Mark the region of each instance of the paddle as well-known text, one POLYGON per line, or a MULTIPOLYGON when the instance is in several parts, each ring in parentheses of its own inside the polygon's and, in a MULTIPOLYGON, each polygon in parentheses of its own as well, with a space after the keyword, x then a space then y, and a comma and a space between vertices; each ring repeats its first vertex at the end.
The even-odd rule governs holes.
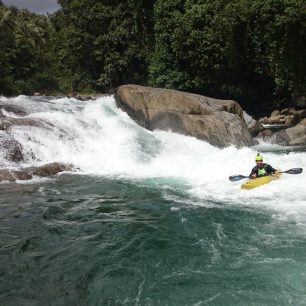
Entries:
MULTIPOLYGON (((302 173, 303 169, 304 168, 294 168, 284 171, 280 171, 279 173, 295 174, 299 174, 302 173)), ((248 176, 240 175, 233 175, 229 177, 229 180, 233 182, 236 181, 246 178, 248 178, 248 176)))
POLYGON ((240 175, 231 175, 233 176, 229 176, 229 180, 233 182, 236 181, 246 178, 248 178, 248 176, 240 175))
POLYGON ((290 169, 286 171, 280 171, 279 173, 295 174, 299 174, 302 173, 303 169, 304 168, 294 168, 290 169))

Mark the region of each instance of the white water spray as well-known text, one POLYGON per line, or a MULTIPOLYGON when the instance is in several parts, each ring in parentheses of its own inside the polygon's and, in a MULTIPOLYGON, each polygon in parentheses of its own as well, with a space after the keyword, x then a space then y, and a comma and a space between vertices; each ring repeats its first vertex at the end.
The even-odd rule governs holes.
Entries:
MULTIPOLYGON (((234 147, 219 149, 197 139, 169 132, 156 131, 152 132, 139 126, 123 112, 117 108, 113 97, 103 97, 95 101, 81 102, 77 100, 65 98, 59 99, 45 99, 21 96, 13 99, 0 98, 0 102, 21 105, 28 111, 27 119, 34 119, 42 122, 42 127, 14 126, 11 131, 11 136, 22 145, 25 160, 22 164, 17 165, 5 159, 4 154, 0 155, 0 163, 1 167, 17 168, 16 167, 37 165, 53 162, 70 163, 79 168, 81 174, 115 177, 121 177, 134 180, 153 179, 171 179, 183 181, 186 187, 186 192, 196 199, 193 204, 200 205, 205 199, 229 204, 266 206, 272 209, 283 210, 290 214, 303 214, 306 209, 306 171, 299 175, 282 174, 282 179, 249 191, 239 189, 242 181, 233 183, 228 180, 228 175, 239 174, 248 175, 254 164, 255 148, 238 149, 234 147)), ((277 154, 272 152, 266 152, 264 156, 265 161, 274 167, 283 170, 298 167, 306 168, 306 153, 277 154)))

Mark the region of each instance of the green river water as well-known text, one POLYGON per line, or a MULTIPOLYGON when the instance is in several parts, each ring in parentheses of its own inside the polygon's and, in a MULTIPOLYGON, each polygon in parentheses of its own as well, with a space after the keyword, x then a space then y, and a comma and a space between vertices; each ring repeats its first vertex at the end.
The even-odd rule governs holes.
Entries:
MULTIPOLYGON (((33 154, 24 161, 26 165, 56 161, 71 162, 81 169, 76 173, 64 173, 48 179, 37 179, 32 182, 0 183, 0 306, 32 305, 145 305, 306 305, 306 207, 305 175, 284 175, 280 180, 251 191, 240 190, 240 182, 230 183, 227 176, 238 172, 245 174, 249 171, 256 152, 250 148, 238 150, 234 148, 218 149, 195 139, 166 132, 145 132, 115 107, 112 101, 99 100, 90 105, 68 101, 49 101, 34 116, 53 118, 54 125, 66 128, 69 138, 57 137, 58 129, 51 133, 33 129, 28 132, 36 139, 30 142, 26 129, 13 131, 16 138, 33 154)), ((268 152, 264 155, 276 166, 289 167, 305 167, 305 152, 283 154, 268 152)), ((34 103, 44 104, 32 98, 24 98, 30 110, 34 103)), ((0 158, 3 165, 14 168, 18 167, 5 160, 0 158)))

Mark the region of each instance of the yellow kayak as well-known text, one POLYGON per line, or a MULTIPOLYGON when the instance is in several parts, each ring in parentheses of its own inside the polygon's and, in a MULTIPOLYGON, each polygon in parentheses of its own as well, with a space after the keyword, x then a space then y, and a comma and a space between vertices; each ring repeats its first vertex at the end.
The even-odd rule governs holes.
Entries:
POLYGON ((241 186, 242 189, 250 189, 255 188, 260 186, 271 182, 271 181, 279 179, 281 174, 279 173, 273 175, 258 177, 259 178, 250 179, 243 184, 241 186))

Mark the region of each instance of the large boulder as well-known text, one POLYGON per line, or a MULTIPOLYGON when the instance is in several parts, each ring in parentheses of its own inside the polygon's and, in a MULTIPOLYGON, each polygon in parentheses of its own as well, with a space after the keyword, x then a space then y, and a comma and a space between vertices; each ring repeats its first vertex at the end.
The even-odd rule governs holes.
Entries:
POLYGON ((297 125, 293 127, 283 130, 280 131, 274 134, 274 142, 280 145, 306 145, 306 128, 305 121, 303 120, 297 125))
POLYGON ((230 100, 218 100, 199 95, 166 89, 145 87, 136 85, 124 85, 117 88, 115 96, 117 105, 125 111, 136 121, 142 126, 151 130, 157 129, 175 132, 196 137, 206 141, 213 145, 220 147, 228 146, 232 144, 238 147, 254 145, 254 142, 243 118, 243 111, 237 102, 230 100))

